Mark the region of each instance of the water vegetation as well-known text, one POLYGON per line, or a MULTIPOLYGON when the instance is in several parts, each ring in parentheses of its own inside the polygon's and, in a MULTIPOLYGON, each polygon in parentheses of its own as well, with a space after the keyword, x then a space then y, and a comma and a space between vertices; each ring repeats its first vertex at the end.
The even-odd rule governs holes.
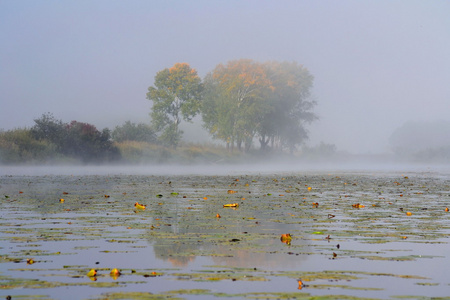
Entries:
POLYGON ((384 299, 389 295, 397 297, 408 295, 444 296, 447 285, 443 261, 447 259, 445 253, 450 225, 448 213, 450 178, 425 173, 407 174, 316 174, 287 174, 216 176, 148 176, 144 175, 72 176, 2 176, 0 189, 2 218, 0 224, 0 288, 15 296, 40 295, 58 300, 67 290, 82 291, 85 299, 181 299, 195 296, 247 298, 252 299, 272 298, 339 299, 384 299), (146 209, 134 209, 135 202, 146 205, 146 209), (230 292, 229 285, 235 286, 237 292, 230 292), (225 204, 239 204, 225 209, 225 204), (414 212, 410 217, 405 211, 414 212), (94 269, 95 275, 88 275, 94 269))

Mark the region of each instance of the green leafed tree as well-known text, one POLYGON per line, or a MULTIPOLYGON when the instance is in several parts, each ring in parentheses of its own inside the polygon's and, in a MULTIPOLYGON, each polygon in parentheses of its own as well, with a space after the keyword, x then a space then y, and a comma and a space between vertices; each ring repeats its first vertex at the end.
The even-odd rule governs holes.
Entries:
POLYGON ((182 120, 189 122, 196 116, 200 108, 202 89, 202 82, 195 69, 191 68, 188 63, 176 63, 173 67, 164 69, 156 74, 154 85, 148 88, 147 98, 153 102, 151 114, 152 124, 157 131, 161 133, 159 137, 162 142, 167 145, 176 148, 182 136, 182 131, 178 128, 182 120))
POLYGON ((35 124, 31 129, 31 133, 33 137, 37 140, 46 140, 49 142, 54 144, 58 150, 58 151, 62 151, 63 147, 62 141, 63 141, 66 135, 66 128, 67 124, 63 123, 62 121, 55 118, 52 113, 48 112, 43 114, 40 118, 34 120, 35 124))
POLYGON ((137 141, 151 143, 156 143, 157 138, 155 133, 152 127, 146 124, 142 123, 137 124, 127 121, 121 126, 116 126, 111 135, 113 140, 117 142, 130 141, 137 141))

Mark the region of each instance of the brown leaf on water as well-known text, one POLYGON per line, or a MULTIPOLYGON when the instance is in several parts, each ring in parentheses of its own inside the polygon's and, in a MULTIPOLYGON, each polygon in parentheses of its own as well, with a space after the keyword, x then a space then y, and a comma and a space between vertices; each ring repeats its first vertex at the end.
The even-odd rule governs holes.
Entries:
POLYGON ((217 213, 216 216, 216 218, 221 218, 220 214, 217 213))
POLYGON ((232 190, 228 190, 227 193, 229 194, 233 194, 238 192, 233 190, 232 190))

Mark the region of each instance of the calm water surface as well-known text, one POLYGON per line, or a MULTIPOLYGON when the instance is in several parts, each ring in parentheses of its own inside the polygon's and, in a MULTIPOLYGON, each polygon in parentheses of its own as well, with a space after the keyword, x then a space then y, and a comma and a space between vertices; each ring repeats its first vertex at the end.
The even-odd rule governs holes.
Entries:
POLYGON ((143 299, 151 293, 162 298, 206 299, 225 295, 236 298, 305 297, 321 295, 337 299, 347 297, 384 299, 395 298, 445 297, 450 295, 450 267, 448 249, 450 222, 446 207, 450 207, 450 176, 444 167, 348 169, 328 170, 311 169, 302 171, 291 169, 236 168, 211 166, 206 168, 140 168, 128 169, 102 167, 96 168, 2 168, 0 172, 0 296, 50 299, 143 299), (280 236, 287 233, 293 235, 290 244, 281 242, 280 236), (115 267, 122 271, 116 279, 108 273, 115 267), (147 205, 146 210, 135 210, 135 201, 147 205), (92 268, 97 269, 97 276, 91 279, 86 275, 92 268), (239 203, 239 208, 223 208, 228 203, 239 203), (300 290, 298 280, 303 282, 300 290))

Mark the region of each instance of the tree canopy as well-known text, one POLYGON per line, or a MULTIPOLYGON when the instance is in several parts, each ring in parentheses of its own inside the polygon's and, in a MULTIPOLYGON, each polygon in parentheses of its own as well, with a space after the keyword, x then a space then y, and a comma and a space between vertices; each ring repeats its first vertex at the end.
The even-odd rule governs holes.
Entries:
POLYGON ((182 133, 178 127, 182 120, 189 122, 199 112, 202 89, 201 79, 197 74, 196 70, 191 68, 188 63, 176 63, 173 67, 164 69, 156 74, 154 84, 155 85, 148 88, 147 99, 153 101, 153 105, 151 115, 152 119, 152 123, 156 130, 162 134, 159 137, 164 143, 175 148, 180 140, 182 133))
POLYGON ((317 117, 312 110, 316 103, 310 99, 310 90, 313 84, 313 77, 306 68, 296 63, 276 62, 259 63, 248 59, 242 59, 229 62, 225 65, 220 64, 205 77, 202 107, 202 115, 205 127, 215 139, 223 140, 231 150, 236 146, 241 150, 248 150, 256 136, 259 140, 262 149, 266 149, 270 141, 271 146, 278 149, 287 148, 291 151, 309 137, 304 124, 314 121, 317 117))

